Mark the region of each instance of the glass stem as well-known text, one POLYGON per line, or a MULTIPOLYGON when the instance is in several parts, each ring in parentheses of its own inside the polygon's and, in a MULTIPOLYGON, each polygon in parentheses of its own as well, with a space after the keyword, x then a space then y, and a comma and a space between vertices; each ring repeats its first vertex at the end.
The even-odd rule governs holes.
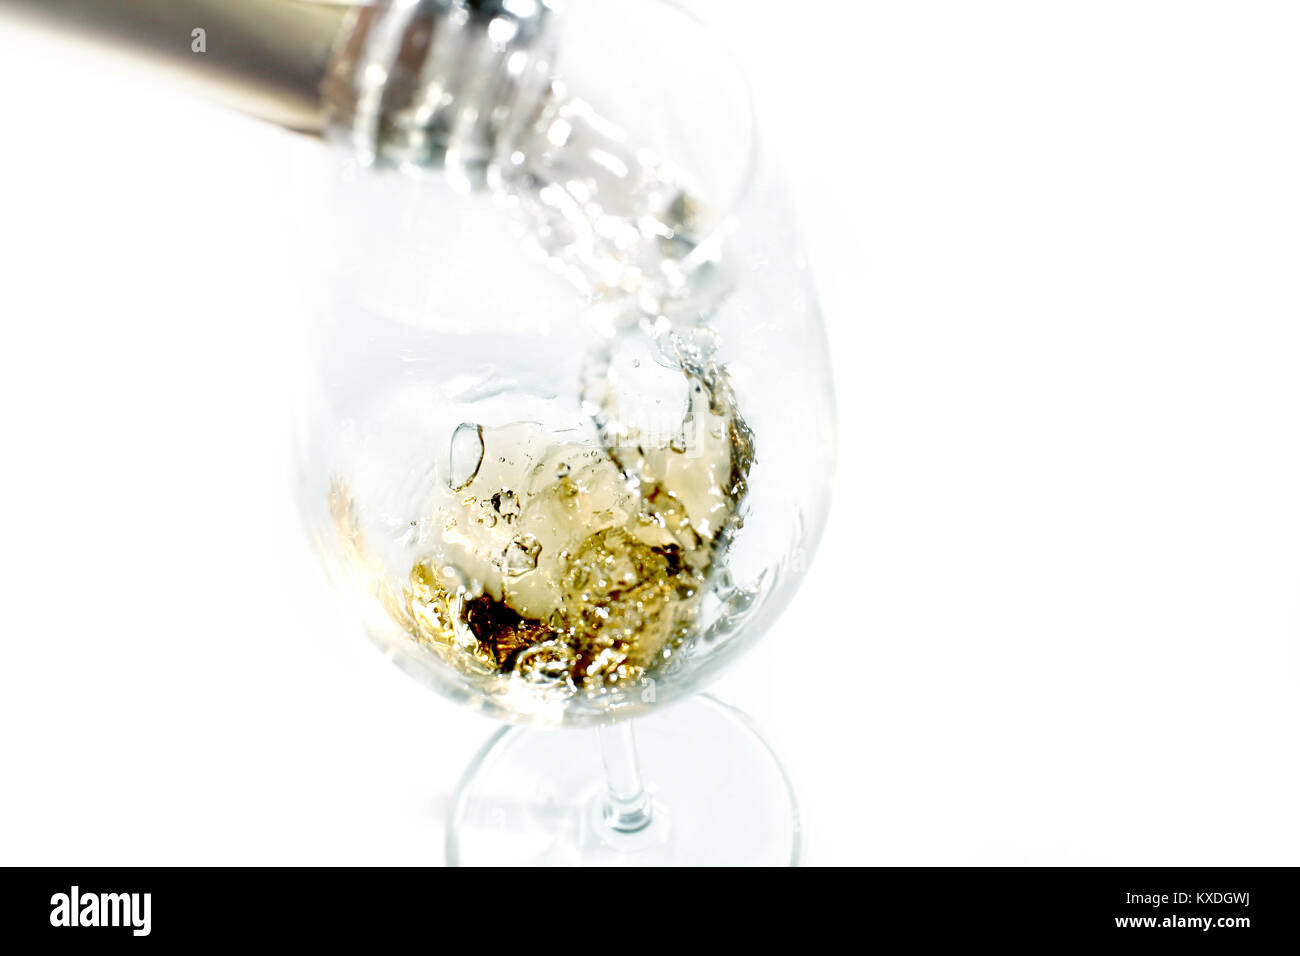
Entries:
POLYGON ((649 824, 652 817, 652 802, 642 783, 634 733, 631 723, 626 721, 598 728, 602 760, 606 776, 607 796, 604 815, 605 823, 612 829, 625 833, 636 832, 649 824))

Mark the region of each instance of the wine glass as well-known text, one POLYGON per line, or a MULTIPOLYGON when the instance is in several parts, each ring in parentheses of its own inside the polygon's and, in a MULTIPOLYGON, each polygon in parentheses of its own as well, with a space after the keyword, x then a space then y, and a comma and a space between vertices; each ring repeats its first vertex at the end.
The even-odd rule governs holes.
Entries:
POLYGON ((776 184, 760 162, 747 86, 717 36, 675 7, 649 0, 615 4, 573 1, 560 12, 530 0, 453 4, 415 1, 365 9, 334 76, 331 161, 309 190, 316 219, 306 240, 312 360, 299 452, 299 499, 314 546, 375 642, 403 669, 450 698, 506 722, 474 760, 458 790, 446 840, 449 863, 788 864, 799 860, 799 825, 794 799, 780 764, 744 716, 697 691, 770 628, 798 584, 824 525, 833 464, 833 404, 827 351, 812 283, 776 184))

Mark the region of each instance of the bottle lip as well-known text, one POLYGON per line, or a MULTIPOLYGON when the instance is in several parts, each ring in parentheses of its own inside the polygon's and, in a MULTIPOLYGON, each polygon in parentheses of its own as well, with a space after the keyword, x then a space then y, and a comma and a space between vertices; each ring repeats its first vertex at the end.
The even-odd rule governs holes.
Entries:
MULTIPOLYGON (((538 123, 568 102, 581 106, 583 89, 570 89, 564 70, 556 70, 559 11, 551 0, 398 0, 351 9, 322 91, 327 118, 326 138, 340 145, 362 166, 394 165, 411 170, 437 168, 456 188, 496 187, 527 167, 527 157, 550 151, 545 138, 537 139, 538 123)), ((757 172, 757 127, 752 91, 734 54, 722 43, 717 31, 674 3, 654 1, 646 5, 685 23, 673 35, 694 34, 693 46, 709 53, 715 70, 720 62, 728 80, 718 115, 730 114, 735 140, 735 163, 727 158, 720 182, 704 184, 688 166, 678 184, 698 200, 699 221, 690 227, 690 248, 681 249, 673 267, 683 279, 720 262, 737 214, 754 189, 757 172)))
MULTIPOLYGON (((556 82, 564 84, 563 70, 556 70, 558 21, 565 13, 559 0, 312 0, 308 2, 346 9, 320 89, 327 138, 347 144, 362 163, 418 161, 414 154, 421 148, 427 165, 440 166, 455 137, 455 127, 464 109, 505 108, 515 123, 487 131, 494 144, 505 147, 556 82), (434 92, 441 94, 443 103, 426 102, 434 92)), ((710 205, 722 218, 731 213, 753 186, 758 137, 753 92, 736 57, 718 30, 672 0, 646 0, 708 35, 714 61, 721 61, 736 90, 735 110, 744 114, 742 167, 724 196, 711 196, 710 205)))
POLYGON ((473 157, 480 165, 491 159, 501 139, 511 131, 504 125, 539 102, 550 82, 552 5, 550 0, 397 0, 351 7, 322 85, 327 138, 344 143, 362 164, 407 163, 423 166, 443 166, 454 152, 470 147, 487 155, 473 157))

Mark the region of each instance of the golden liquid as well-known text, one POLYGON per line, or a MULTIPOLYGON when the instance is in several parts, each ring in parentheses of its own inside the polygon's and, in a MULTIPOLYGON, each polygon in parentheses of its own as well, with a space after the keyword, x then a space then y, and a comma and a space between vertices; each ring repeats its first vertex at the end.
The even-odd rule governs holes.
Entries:
POLYGON ((577 440, 527 421, 493 427, 462 423, 452 439, 448 472, 430 513, 421 518, 431 542, 400 583, 392 579, 366 547, 347 486, 337 480, 330 495, 331 514, 349 566, 408 635, 444 659, 469 672, 515 676, 536 684, 591 690, 637 682, 691 639, 711 577, 738 527, 753 450, 753 437, 737 410, 723 369, 709 361, 677 355, 673 362, 681 397, 680 422, 659 434, 627 413, 627 397, 609 386, 609 363, 596 361, 589 369, 584 395, 601 440, 577 440))

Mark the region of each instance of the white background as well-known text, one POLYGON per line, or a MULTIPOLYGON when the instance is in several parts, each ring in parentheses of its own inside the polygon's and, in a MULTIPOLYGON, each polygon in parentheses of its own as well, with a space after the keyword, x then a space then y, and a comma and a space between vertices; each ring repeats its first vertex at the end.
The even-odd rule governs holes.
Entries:
MULTIPOLYGON (((1300 12, 1290 3, 1107 2, 715 3, 760 95, 767 139, 787 173, 821 289, 836 366, 842 439, 832 524, 806 584, 777 629, 716 688, 758 719, 789 766, 806 812, 809 863, 1292 864, 1299 862, 1300 594, 1300 12), (785 653, 825 655, 839 667, 782 669, 785 653)), ((281 266, 293 237, 291 171, 316 144, 103 71, 87 57, 0 25, 0 856, 2 864, 438 863, 444 813, 459 772, 494 725, 439 698, 389 666, 340 611, 303 542, 287 481, 286 375, 295 344, 293 275, 281 266)))

